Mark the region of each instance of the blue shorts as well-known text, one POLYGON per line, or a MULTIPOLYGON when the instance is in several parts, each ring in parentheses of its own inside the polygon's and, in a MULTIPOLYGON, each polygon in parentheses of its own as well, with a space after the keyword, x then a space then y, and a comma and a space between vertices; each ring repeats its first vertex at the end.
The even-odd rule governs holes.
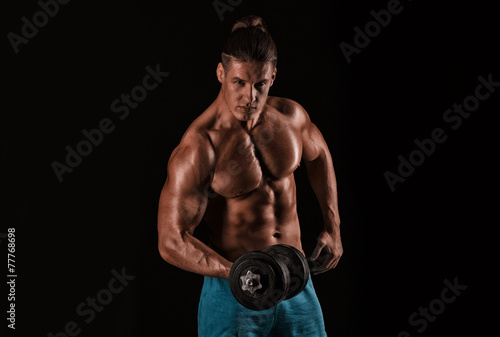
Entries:
POLYGON ((198 309, 198 337, 226 337, 230 336, 249 337, 265 336, 308 337, 321 337, 326 336, 323 317, 320 305, 310 277, 304 290, 293 298, 281 302, 275 307, 261 311, 254 311, 246 308, 237 302, 231 293, 228 279, 205 277, 198 309))

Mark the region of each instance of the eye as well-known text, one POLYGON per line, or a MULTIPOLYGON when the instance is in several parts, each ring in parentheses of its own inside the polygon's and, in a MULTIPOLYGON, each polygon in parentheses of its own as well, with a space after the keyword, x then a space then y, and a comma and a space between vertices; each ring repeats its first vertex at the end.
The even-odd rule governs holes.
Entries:
POLYGON ((244 81, 240 80, 235 80, 234 82, 235 84, 244 85, 244 81))
POLYGON ((258 82, 257 84, 256 82, 256 87, 261 87, 265 86, 266 82, 258 82))

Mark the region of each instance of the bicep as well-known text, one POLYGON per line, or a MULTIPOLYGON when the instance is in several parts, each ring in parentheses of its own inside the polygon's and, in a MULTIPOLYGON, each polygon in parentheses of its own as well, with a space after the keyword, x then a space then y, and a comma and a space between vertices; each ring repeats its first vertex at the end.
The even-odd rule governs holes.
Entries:
POLYGON ((329 153, 328 151, 328 147, 321 133, 317 127, 307 117, 307 121, 306 121, 302 131, 302 140, 303 148, 302 159, 306 162, 311 162, 322 156, 329 153))
POLYGON ((208 201, 208 189, 210 185, 211 177, 204 155, 205 154, 188 147, 176 149, 170 159, 167 170, 167 178, 160 196, 158 214, 158 229, 160 235, 165 234, 171 231, 187 232, 192 233, 201 220, 205 212, 208 201))
POLYGON ((201 220, 204 214, 207 204, 207 196, 198 187, 191 184, 187 184, 180 190, 176 189, 170 182, 168 177, 160 196, 158 214, 158 224, 159 230, 169 230, 188 231, 191 233, 201 220))

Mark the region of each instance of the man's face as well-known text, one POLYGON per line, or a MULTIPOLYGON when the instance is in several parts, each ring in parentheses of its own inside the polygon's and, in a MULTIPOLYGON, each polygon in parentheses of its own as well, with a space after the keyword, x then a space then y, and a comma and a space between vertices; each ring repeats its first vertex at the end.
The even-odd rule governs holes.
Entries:
POLYGON ((223 97, 232 114, 240 121, 247 121, 251 120, 260 113, 265 105, 268 96, 269 90, 273 83, 276 76, 276 70, 270 62, 260 63, 262 62, 240 62, 236 60, 231 60, 227 74, 220 62, 217 69, 218 78, 222 85, 223 97))

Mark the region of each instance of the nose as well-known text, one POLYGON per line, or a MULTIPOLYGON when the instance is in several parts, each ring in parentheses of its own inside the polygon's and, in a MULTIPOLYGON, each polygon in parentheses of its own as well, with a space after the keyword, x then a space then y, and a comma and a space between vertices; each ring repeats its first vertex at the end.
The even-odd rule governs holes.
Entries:
POLYGON ((247 107, 250 107, 252 104, 256 99, 256 91, 254 87, 250 85, 245 94, 245 103, 247 107))

